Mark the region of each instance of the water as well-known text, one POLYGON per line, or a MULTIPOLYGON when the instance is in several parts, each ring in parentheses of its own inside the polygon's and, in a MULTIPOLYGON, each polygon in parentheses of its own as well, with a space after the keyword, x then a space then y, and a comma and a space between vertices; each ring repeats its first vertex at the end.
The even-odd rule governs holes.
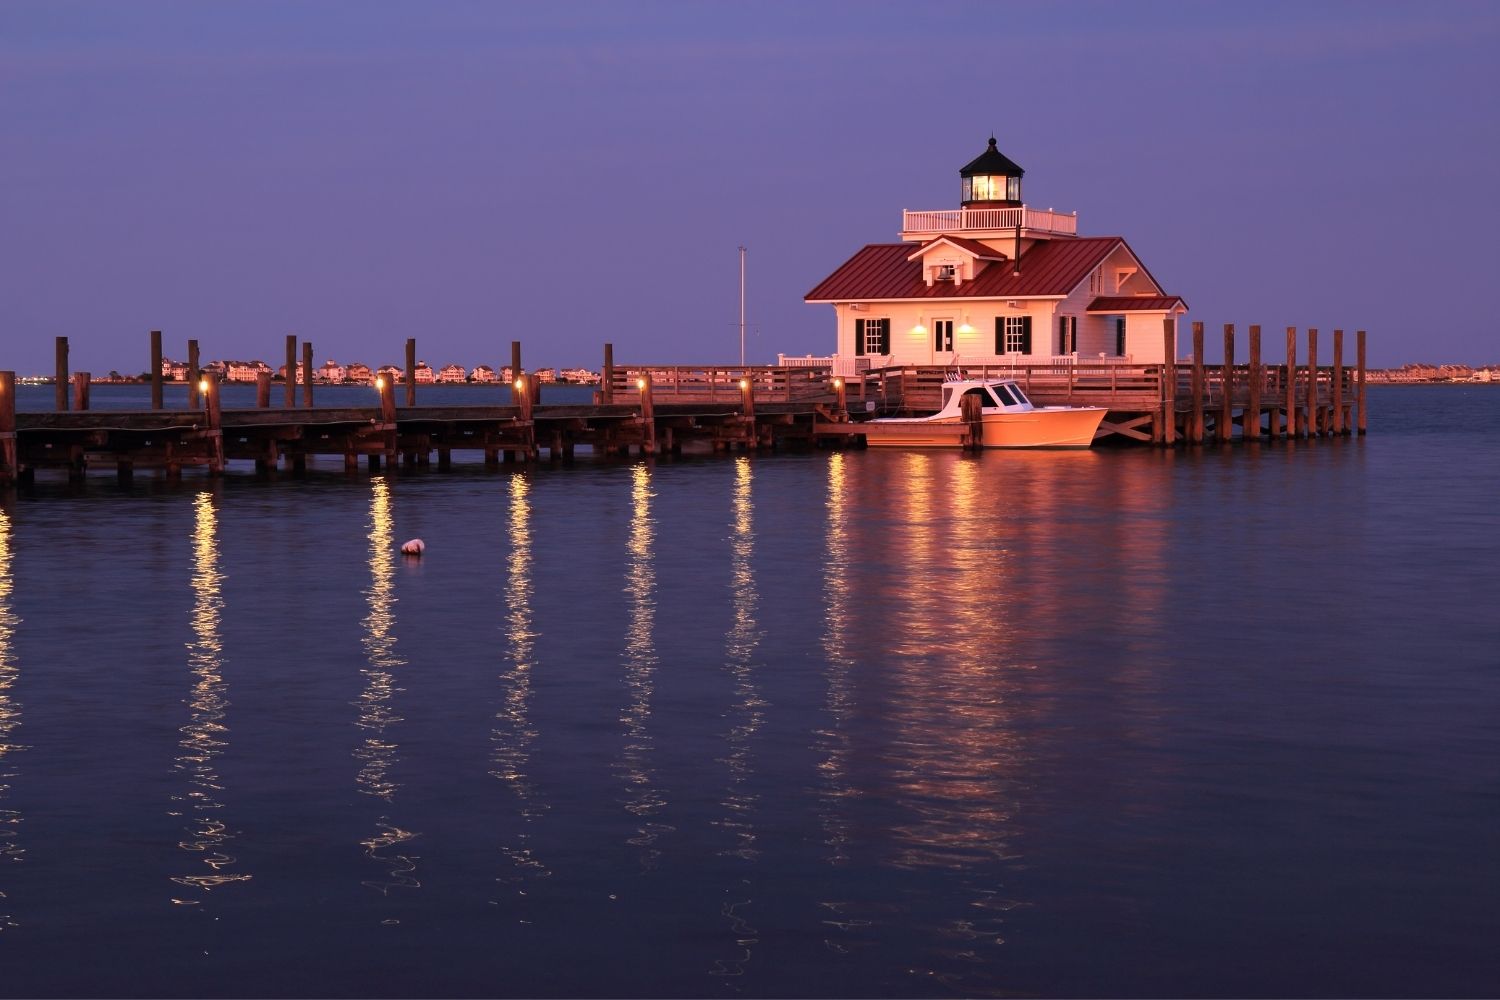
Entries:
POLYGON ((138 480, 127 496, 105 475, 78 491, 52 479, 0 509, 0 995, 1492 995, 1499 991, 1500 651, 1500 391, 1382 387, 1367 439, 1196 451, 1109 449, 1077 454, 821 452, 374 477, 316 465, 306 480, 138 480), (411 536, 428 542, 420 562, 395 551, 411 536))

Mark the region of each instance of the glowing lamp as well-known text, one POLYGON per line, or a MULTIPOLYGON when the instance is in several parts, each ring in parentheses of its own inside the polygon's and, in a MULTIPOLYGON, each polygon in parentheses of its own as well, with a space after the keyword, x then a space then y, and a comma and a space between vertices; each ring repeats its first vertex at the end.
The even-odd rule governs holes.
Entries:
POLYGON ((837 377, 833 380, 833 384, 836 389, 843 388, 843 380, 841 377, 837 377))
POLYGON ((384 377, 377 377, 375 381, 375 385, 378 390, 385 388, 385 381, 384 377))
POLYGON ((209 384, 208 380, 204 379, 199 382, 199 392, 206 394, 209 390, 209 384))
POLYGON ((525 380, 524 376, 517 376, 513 384, 516 389, 521 390, 525 389, 525 380))
POLYGON ((743 390, 747 390, 749 388, 749 384, 747 379, 741 379, 739 383, 739 387, 743 390))
POLYGON ((645 391, 646 383, 644 378, 639 378, 636 382, 637 387, 639 391, 645 391))

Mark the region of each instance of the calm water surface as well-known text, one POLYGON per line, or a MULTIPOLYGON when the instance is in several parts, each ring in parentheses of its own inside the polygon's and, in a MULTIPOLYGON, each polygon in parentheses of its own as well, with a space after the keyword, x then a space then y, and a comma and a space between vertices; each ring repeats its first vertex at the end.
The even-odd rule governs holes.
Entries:
POLYGON ((1368 439, 1176 452, 1102 449, 1080 454, 808 453, 351 478, 328 466, 302 480, 185 477, 178 488, 141 476, 129 494, 101 475, 79 491, 53 480, 0 505, 0 994, 21 995, 1492 995, 1500 991, 1500 859, 1500 390, 1378 389, 1368 439), (404 560, 399 542, 420 536, 427 558, 404 560))

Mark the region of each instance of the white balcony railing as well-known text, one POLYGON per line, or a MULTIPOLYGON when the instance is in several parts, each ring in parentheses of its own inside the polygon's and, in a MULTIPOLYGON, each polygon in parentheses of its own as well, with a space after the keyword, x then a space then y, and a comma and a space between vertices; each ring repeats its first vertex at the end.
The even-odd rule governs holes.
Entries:
POLYGON ((1013 208, 965 208, 935 211, 903 211, 902 233, 915 234, 953 234, 969 231, 989 231, 1019 228, 1064 235, 1077 235, 1077 215, 1034 209, 1024 206, 1013 208))

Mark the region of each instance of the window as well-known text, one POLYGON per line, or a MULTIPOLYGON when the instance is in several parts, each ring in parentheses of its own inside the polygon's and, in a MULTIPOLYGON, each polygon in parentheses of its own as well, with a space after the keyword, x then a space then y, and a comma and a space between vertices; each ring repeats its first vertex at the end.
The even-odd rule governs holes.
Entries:
POLYGON ((1006 177, 1006 199, 1012 201, 1020 201, 1020 177, 1006 177))
POLYGON ((1011 354, 1031 354, 1032 317, 1028 316, 996 317, 996 334, 995 351, 996 355, 1011 354))
POLYGON ((1125 317, 1117 317, 1115 320, 1115 355, 1122 357, 1126 354, 1126 321, 1125 317))
POLYGON ((953 334, 954 324, 952 319, 938 319, 933 322, 934 338, 934 350, 938 352, 950 352, 954 350, 954 339, 953 334))
POLYGON ((1059 316, 1058 354, 1063 356, 1077 351, 1077 317, 1059 316))
POLYGON ((1003 384, 997 384, 990 387, 1002 407, 1016 405, 1016 400, 1008 390, 1007 386, 1003 384))
POLYGON ((1089 283, 1089 292, 1093 295, 1100 295, 1103 291, 1103 275, 1102 268, 1097 268, 1090 274, 1089 283))
POLYGON ((861 318, 855 320, 855 355, 886 355, 890 353, 890 318, 866 319, 861 318))

